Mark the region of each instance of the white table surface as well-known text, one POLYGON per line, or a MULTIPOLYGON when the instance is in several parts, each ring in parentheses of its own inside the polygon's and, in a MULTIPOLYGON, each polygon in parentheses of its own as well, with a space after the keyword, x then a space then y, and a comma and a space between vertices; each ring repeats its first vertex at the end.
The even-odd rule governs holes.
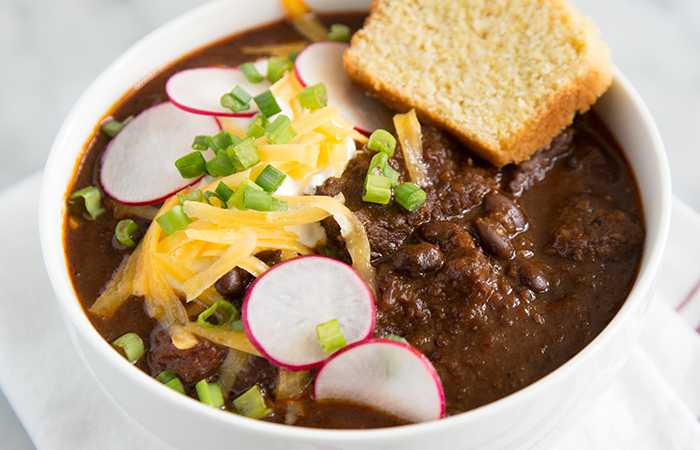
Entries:
MULTIPOLYGON (((145 34, 184 12, 206 2, 206 0, 1 0, 0 8, 0 191, 42 168, 53 140, 64 118, 83 90, 108 64, 145 34)), ((611 49, 614 62, 637 88, 656 120, 667 149, 674 186, 674 193, 694 209, 700 212, 700 183, 697 172, 700 167, 700 142, 697 135, 700 128, 700 0, 575 0, 576 4, 596 21, 611 49)), ((30 450, 34 447, 0 391, 0 446, 4 449, 30 450)))

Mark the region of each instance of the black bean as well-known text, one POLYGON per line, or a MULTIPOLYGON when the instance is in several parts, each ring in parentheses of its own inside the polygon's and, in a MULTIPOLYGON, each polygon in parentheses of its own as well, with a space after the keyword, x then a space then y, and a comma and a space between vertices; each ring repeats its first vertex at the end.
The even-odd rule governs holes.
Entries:
POLYGON ((545 271, 537 262, 526 259, 516 259, 510 266, 508 270, 508 276, 517 280, 524 285, 536 292, 546 292, 549 288, 550 284, 545 271))
POLYGON ((501 223, 511 236, 526 229, 528 225, 528 221, 525 215, 515 201, 499 193, 491 192, 484 197, 484 206, 487 216, 501 223))
POLYGON ((418 244, 405 246, 396 252, 392 257, 392 269, 397 272, 409 276, 414 276, 434 271, 440 268, 444 262, 444 256, 439 246, 427 242, 423 242, 418 244))
POLYGON ((475 220, 472 226, 472 229, 477 238, 482 249, 487 253, 495 257, 502 258, 511 258, 514 254, 514 247, 506 230, 501 223, 487 217, 483 217, 475 220))
POLYGON ((225 296, 233 297, 242 294, 252 279, 252 275, 246 271, 238 267, 236 267, 224 275, 215 283, 215 287, 219 293, 225 296))

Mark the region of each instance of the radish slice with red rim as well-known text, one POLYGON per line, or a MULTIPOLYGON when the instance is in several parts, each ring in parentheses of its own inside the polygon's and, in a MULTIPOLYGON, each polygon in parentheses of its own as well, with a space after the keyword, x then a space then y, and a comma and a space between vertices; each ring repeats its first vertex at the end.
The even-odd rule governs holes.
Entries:
POLYGON ((246 334, 256 348, 272 363, 290 371, 306 370, 317 367, 330 356, 322 352, 316 329, 318 325, 337 319, 347 344, 358 342, 372 335, 375 324, 375 309, 373 295, 370 288, 353 268, 337 260, 321 256, 313 255, 298 257, 275 265, 258 278, 249 288, 244 299, 242 310, 242 322, 246 334))
POLYGON ((443 418, 445 411, 445 398, 441 381, 434 367, 426 357, 409 345, 394 340, 384 339, 371 339, 346 347, 339 351, 326 361, 317 372, 314 384, 314 395, 317 400, 332 399, 346 401, 371 407, 413 422, 421 422, 443 418))
POLYGON ((339 107, 343 117, 353 123, 358 131, 368 135, 378 128, 392 130, 392 112, 381 103, 364 91, 355 86, 345 72, 342 60, 344 51, 350 46, 345 42, 325 41, 312 44, 301 51, 295 60, 295 72, 297 77, 302 85, 308 86, 323 82, 326 87, 329 105, 339 107))
MULTIPOLYGON (((177 159, 193 151, 191 145, 196 135, 216 135, 221 129, 215 117, 190 114, 166 102, 145 110, 125 125, 106 147, 101 157, 100 182, 105 192, 114 199, 129 205, 142 205, 160 202, 176 192, 198 181, 199 179, 183 179, 175 165, 177 159)), ((209 150, 204 155, 210 157, 214 154, 209 150)))
MULTIPOLYGON (((200 67, 177 72, 168 79, 165 89, 170 100, 173 104, 187 112, 198 114, 232 117, 251 117, 260 111, 251 99, 250 109, 234 113, 229 109, 222 106, 220 102, 223 95, 231 92, 234 87, 238 85, 253 97, 270 88, 271 83, 266 79, 258 83, 251 83, 239 68, 225 67, 200 67)), ((263 59, 254 63, 255 68, 263 75, 267 73, 267 60, 263 59)))

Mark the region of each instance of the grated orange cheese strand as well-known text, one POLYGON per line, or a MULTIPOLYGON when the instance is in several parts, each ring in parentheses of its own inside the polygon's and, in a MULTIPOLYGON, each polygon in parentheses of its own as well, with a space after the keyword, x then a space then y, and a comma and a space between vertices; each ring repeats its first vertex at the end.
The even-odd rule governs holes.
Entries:
POLYGON ((287 200, 290 208, 314 207, 322 209, 333 215, 341 230, 341 235, 345 241, 353 263, 352 266, 368 284, 372 290, 376 293, 376 277, 374 268, 370 265, 371 253, 369 242, 362 223, 357 218, 347 207, 337 200, 333 198, 324 196, 291 196, 287 197, 279 197, 287 200))
POLYGON ((282 78, 275 83, 270 87, 270 91, 277 97, 282 100, 289 103, 299 92, 303 90, 303 87, 293 71, 291 71, 284 74, 282 78))
POLYGON ((258 258, 252 255, 250 255, 240 259, 238 262, 238 267, 246 271, 255 277, 258 277, 267 270, 270 267, 258 258))
POLYGON ((181 288, 185 295, 187 301, 197 298, 205 289, 213 285, 218 279, 231 270, 236 267, 238 258, 250 255, 254 251, 257 240, 254 233, 248 232, 236 243, 230 246, 226 252, 206 269, 193 277, 182 283, 181 288))
POLYGON ((292 141, 292 143, 299 142, 304 136, 323 124, 340 116, 340 111, 337 107, 330 106, 325 107, 314 110, 309 114, 292 123, 292 126, 297 133, 297 136, 292 141))
POLYGON ((177 348, 181 350, 185 350, 189 349, 193 347, 197 344, 197 338, 190 332, 186 330, 183 326, 178 325, 174 325, 167 329, 172 341, 173 345, 177 348))
POLYGON ((301 225, 320 221, 329 216, 331 214, 323 209, 315 207, 312 205, 304 205, 304 209, 293 209, 290 204, 290 210, 282 212, 270 212, 252 211, 226 210, 202 203, 194 202, 185 202, 183 209, 188 216, 217 223, 222 227, 235 227, 245 225, 249 225, 268 226, 273 225, 281 227, 292 225, 301 225))
POLYGON ((261 160, 268 162, 289 162, 302 160, 306 155, 306 151, 304 145, 294 144, 267 144, 258 146, 258 149, 261 160))
POLYGON ((94 303, 89 309, 90 312, 101 317, 108 317, 115 313, 119 308, 129 297, 132 293, 133 289, 133 281, 136 270, 137 257, 135 255, 136 251, 122 263, 116 274, 94 303))
POLYGON ((252 344, 243 331, 236 331, 230 330, 224 327, 205 327, 197 323, 191 322, 183 326, 184 330, 218 344, 258 356, 262 356, 252 344))
POLYGON ((414 109, 411 109, 408 113, 402 114, 397 114, 392 118, 396 129, 407 169, 411 180, 418 186, 422 188, 428 185, 427 169, 423 159, 422 139, 421 128, 414 109))

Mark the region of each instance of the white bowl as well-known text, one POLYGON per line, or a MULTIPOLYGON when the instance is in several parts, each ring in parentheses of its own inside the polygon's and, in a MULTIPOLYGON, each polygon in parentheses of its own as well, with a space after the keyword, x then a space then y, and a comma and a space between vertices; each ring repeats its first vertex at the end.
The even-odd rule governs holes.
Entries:
MULTIPOLYGON (((89 368, 118 403, 151 433, 180 449, 212 448, 223 443, 241 448, 270 449, 453 449, 457 442, 462 449, 497 449, 530 448, 539 443, 550 442, 562 435, 608 387, 630 353, 643 321, 668 230, 671 201, 670 178, 662 142, 652 118, 638 95, 621 73, 616 72, 614 84, 594 107, 625 150, 640 186, 647 232, 644 253, 638 278, 627 300, 610 324, 582 351, 561 367, 537 382, 507 397, 472 411, 438 421, 388 429, 343 431, 300 428, 263 422, 216 410, 173 391, 127 363, 95 330, 82 310, 71 285, 64 254, 62 225, 66 208, 66 195, 78 160, 98 121, 137 83, 159 68, 189 52, 237 31, 282 18, 283 11, 278 0, 223 0, 206 5, 184 15, 141 40, 100 75, 81 97, 67 118, 53 146, 46 166, 40 206, 40 234, 45 263, 70 335, 89 368)), ((368 9, 370 0, 334 1, 308 0, 310 7, 323 11, 368 9)))

